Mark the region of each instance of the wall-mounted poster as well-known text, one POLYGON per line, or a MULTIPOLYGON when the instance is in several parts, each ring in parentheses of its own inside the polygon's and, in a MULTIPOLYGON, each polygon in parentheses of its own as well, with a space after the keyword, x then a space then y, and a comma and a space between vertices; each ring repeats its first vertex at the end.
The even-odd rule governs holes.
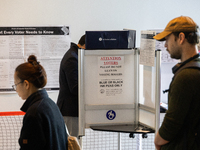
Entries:
POLYGON ((154 31, 141 31, 141 37, 140 52, 140 64, 148 66, 154 66, 155 52, 155 39, 154 41, 153 36, 155 36, 156 32, 154 31))
POLYGON ((45 69, 47 73, 47 85, 45 86, 48 90, 55 89, 59 89, 59 70, 60 62, 65 52, 69 49, 71 40, 70 35, 70 31, 68 26, 39 26, 35 27, 0 27, 0 92, 13 91, 12 86, 14 84, 13 80, 14 73, 14 69, 20 64, 26 61, 28 57, 32 54, 36 56, 38 60, 45 69))
POLYGON ((170 55, 166 49, 165 45, 165 41, 158 41, 153 38, 155 35, 161 32, 161 30, 147 30, 145 31, 141 31, 141 35, 140 52, 140 64, 148 66, 154 66, 155 56, 155 50, 160 50, 162 51, 161 56, 161 62, 164 63, 176 63, 179 61, 171 58, 170 55))

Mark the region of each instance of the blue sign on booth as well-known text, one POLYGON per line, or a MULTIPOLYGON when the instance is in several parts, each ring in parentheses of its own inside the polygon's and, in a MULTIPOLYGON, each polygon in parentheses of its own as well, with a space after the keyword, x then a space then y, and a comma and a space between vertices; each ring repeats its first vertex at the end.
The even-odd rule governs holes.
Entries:
POLYGON ((106 115, 107 119, 111 120, 115 119, 116 115, 115 111, 111 110, 109 110, 106 115))

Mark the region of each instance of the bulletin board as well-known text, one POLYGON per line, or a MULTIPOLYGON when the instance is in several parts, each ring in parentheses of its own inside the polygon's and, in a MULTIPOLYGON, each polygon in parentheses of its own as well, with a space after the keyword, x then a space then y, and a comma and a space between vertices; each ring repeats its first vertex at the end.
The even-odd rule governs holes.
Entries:
POLYGON ((14 74, 14 70, 18 65, 27 61, 28 56, 32 54, 36 56, 38 60, 45 69, 47 74, 47 84, 45 88, 49 90, 57 89, 58 91, 59 85, 59 70, 60 62, 65 52, 69 49, 71 40, 70 39, 70 31, 69 26, 36 26, 38 27, 32 26, 33 27, 0 27, 0 86, 0 93, 13 91, 12 86, 14 82, 13 79, 14 74))

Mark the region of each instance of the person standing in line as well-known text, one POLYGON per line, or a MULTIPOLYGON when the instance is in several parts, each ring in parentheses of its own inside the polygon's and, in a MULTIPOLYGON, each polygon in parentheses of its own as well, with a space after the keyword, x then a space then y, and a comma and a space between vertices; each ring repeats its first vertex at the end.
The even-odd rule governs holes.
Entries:
POLYGON ((15 70, 14 79, 14 83, 13 88, 24 101, 25 101, 21 109, 25 113, 21 130, 20 136, 18 141, 20 146, 20 150, 67 150, 67 140, 68 136, 66 131, 66 127, 62 116, 58 107, 55 102, 50 99, 45 89, 43 89, 47 82, 47 78, 46 73, 43 67, 39 63, 34 55, 28 57, 28 62, 20 64, 15 70))
POLYGON ((179 59, 182 61, 176 65, 172 69, 174 76, 169 87, 168 100, 168 109, 164 118, 164 120, 155 137, 154 143, 157 150, 200 150, 200 60, 198 51, 196 45, 199 41, 199 37, 198 28, 197 24, 189 17, 185 16, 182 16, 175 18, 169 22, 163 32, 158 34, 153 38, 159 41, 166 41, 165 46, 171 57, 172 58, 179 59))
POLYGON ((66 52, 61 61, 59 75, 59 82, 60 86, 57 104, 64 118, 65 123, 68 129, 70 135, 78 138, 78 49, 85 49, 85 35, 83 35, 80 39, 78 43, 78 45, 74 43, 71 43, 71 45, 70 49, 66 52))

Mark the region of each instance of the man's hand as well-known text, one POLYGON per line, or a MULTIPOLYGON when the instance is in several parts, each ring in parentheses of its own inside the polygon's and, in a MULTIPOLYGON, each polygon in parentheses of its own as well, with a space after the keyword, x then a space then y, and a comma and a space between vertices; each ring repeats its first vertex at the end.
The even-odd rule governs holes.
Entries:
POLYGON ((165 140, 159 135, 158 131, 155 137, 154 143, 157 150, 160 150, 163 144, 164 145, 168 143, 170 142, 165 140))

